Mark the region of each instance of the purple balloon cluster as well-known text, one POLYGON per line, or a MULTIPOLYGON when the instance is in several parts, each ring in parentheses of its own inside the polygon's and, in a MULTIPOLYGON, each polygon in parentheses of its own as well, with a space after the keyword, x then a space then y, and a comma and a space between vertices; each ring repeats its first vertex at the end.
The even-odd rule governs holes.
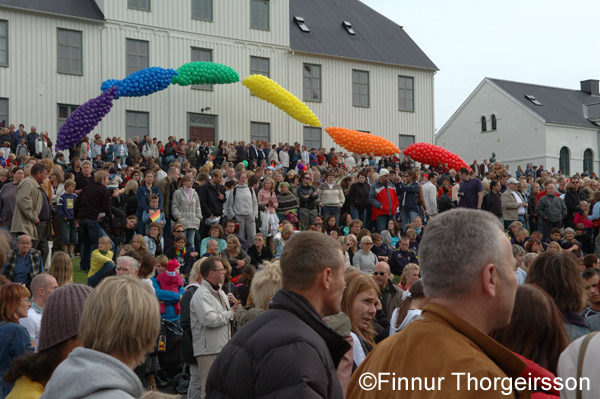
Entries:
POLYGON ((72 147, 77 144, 92 131, 109 112, 112 107, 114 99, 117 93, 117 87, 112 87, 97 97, 88 101, 76 109, 68 118, 59 130, 57 138, 56 147, 57 150, 64 150, 72 147))

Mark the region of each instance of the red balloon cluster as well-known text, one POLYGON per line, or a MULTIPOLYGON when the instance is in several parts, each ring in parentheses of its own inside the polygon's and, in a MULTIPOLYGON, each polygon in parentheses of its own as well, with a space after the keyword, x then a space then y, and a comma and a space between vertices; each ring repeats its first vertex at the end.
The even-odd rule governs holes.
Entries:
POLYGON ((457 170, 465 166, 468 170, 472 169, 457 155, 441 147, 432 144, 420 142, 422 143, 415 143, 406 148, 403 152, 403 154, 418 162, 429 165, 436 166, 441 162, 443 164, 448 163, 448 168, 457 170))

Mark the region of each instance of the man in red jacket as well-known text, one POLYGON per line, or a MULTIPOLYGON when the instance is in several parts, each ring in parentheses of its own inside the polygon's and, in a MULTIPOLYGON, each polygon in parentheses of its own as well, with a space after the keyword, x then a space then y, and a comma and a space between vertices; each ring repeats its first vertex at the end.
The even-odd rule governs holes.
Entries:
POLYGON ((389 171, 383 167, 379 173, 379 181, 374 183, 371 187, 369 194, 369 202, 372 206, 372 220, 376 220, 377 232, 380 232, 387 228, 388 221, 392 219, 396 213, 399 206, 399 203, 395 187, 393 183, 388 184, 388 179, 389 171))

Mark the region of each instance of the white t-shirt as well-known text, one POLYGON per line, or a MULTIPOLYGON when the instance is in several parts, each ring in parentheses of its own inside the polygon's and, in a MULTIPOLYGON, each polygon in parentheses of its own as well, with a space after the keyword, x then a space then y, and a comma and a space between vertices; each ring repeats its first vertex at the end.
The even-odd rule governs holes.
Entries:
POLYGON ((29 333, 31 341, 34 341, 34 349, 36 353, 37 351, 39 339, 41 322, 42 314, 43 309, 34 303, 32 305, 28 311, 28 316, 19 320, 19 324, 26 328, 29 333))

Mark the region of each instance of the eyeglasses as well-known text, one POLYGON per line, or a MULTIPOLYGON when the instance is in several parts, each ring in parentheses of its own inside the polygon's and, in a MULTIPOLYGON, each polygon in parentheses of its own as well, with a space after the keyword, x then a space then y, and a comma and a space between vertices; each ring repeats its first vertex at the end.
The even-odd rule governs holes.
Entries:
POLYGON ((373 245, 373 243, 371 242, 367 242, 363 244, 369 245, 373 245))
POLYGON ((381 276, 385 276, 385 272, 374 272, 373 275, 375 276, 379 276, 377 275, 381 276))
POLYGON ((31 303, 31 299, 27 298, 24 298, 20 300, 23 302, 31 303))
POLYGON ((179 233, 184 233, 184 230, 177 230, 174 232, 179 233))

